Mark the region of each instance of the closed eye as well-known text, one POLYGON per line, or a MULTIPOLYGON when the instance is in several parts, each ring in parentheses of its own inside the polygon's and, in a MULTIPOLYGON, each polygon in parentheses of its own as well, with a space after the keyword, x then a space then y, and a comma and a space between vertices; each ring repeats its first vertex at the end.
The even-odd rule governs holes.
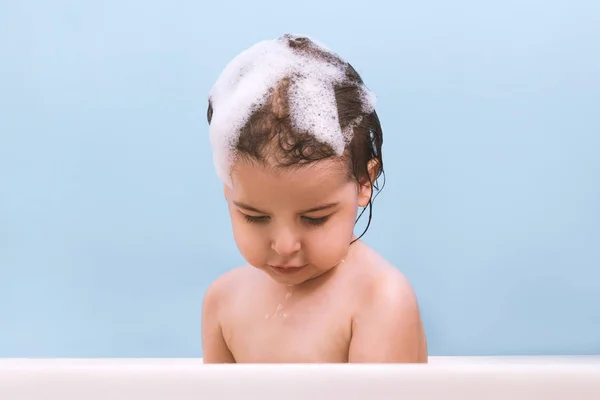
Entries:
POLYGON ((267 216, 253 216, 245 214, 243 214, 246 221, 250 223, 263 223, 268 222, 269 217, 267 216))
POLYGON ((301 218, 307 223, 311 225, 316 226, 323 225, 329 218, 329 216, 326 216, 317 218, 313 218, 304 216, 304 217, 301 218))

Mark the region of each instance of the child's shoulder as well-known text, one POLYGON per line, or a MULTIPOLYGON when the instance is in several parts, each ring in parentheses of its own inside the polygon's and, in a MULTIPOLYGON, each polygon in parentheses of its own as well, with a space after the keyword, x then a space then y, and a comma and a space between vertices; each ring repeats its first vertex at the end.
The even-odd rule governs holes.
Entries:
POLYGON ((353 286, 360 289, 354 291, 356 299, 352 317, 353 336, 350 348, 350 362, 399 362, 410 361, 427 362, 427 346, 416 295, 411 284, 407 278, 400 270, 368 248, 364 253, 361 265, 357 266, 353 286))
POLYGON ((358 267, 357 271, 364 280, 365 286, 374 289, 379 289, 387 287, 400 288, 408 290, 412 290, 411 285, 407 278, 401 271, 401 269, 394 265, 369 246, 359 241, 360 245, 357 260, 358 267))
POLYGON ((248 265, 244 265, 228 271, 216 278, 207 288, 204 297, 204 302, 209 303, 216 307, 221 306, 234 299, 235 296, 239 296, 248 286, 248 281, 256 279, 256 270, 248 265))
POLYGON ((400 308, 410 311, 418 311, 416 295, 412 285, 400 269, 389 262, 372 249, 363 244, 363 248, 361 252, 361 264, 357 269, 354 288, 359 288, 358 293, 360 307, 368 309, 374 307, 382 311, 387 308, 397 310, 400 308))

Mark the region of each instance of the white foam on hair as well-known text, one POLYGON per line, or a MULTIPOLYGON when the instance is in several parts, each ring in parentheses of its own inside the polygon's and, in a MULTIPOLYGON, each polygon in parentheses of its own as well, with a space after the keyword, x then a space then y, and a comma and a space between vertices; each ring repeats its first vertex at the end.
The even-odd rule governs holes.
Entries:
MULTIPOLYGON (((304 52, 295 52, 287 43, 299 36, 286 35, 278 39, 262 41, 239 54, 229 63, 218 78, 209 95, 213 110, 210 126, 210 140, 213 151, 213 157, 218 177, 225 183, 230 185, 230 170, 235 160, 235 147, 242 129, 252 114, 264 105, 272 91, 283 78, 290 78, 290 85, 288 95, 291 126, 300 131, 310 132, 317 139, 331 146, 337 155, 342 155, 345 148, 352 138, 352 129, 341 130, 333 86, 345 80, 346 62, 336 62, 337 56, 328 62, 304 52)), ((374 96, 367 89, 363 87, 365 112, 370 112, 374 109, 375 101, 374 96)), ((322 51, 334 55, 327 47, 305 36, 322 51)))

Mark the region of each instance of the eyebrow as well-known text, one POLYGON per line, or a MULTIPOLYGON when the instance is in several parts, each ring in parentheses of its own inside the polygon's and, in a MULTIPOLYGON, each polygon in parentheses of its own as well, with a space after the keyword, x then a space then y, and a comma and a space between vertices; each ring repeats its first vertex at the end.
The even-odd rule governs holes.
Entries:
MULTIPOLYGON (((305 210, 300 213, 302 214, 320 211, 332 208, 340 204, 339 202, 332 202, 305 210)), ((234 201, 233 202, 236 206, 245 210, 262 214, 269 214, 249 205, 242 202, 234 201)))

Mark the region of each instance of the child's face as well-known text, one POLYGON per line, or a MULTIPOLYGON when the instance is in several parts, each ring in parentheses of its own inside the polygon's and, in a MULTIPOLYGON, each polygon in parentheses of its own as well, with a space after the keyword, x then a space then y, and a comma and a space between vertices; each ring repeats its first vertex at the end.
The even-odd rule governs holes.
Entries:
POLYGON ((240 161, 234 166, 232 176, 232 187, 224 187, 230 213, 235 241, 242 255, 249 264, 266 272, 279 284, 296 285, 322 274, 339 264, 346 256, 354 236, 353 229, 359 206, 363 207, 368 204, 371 187, 361 186, 349 178, 347 164, 334 160, 323 160, 311 165, 278 170, 256 163, 240 161), (282 271, 281 266, 291 267, 282 271))

